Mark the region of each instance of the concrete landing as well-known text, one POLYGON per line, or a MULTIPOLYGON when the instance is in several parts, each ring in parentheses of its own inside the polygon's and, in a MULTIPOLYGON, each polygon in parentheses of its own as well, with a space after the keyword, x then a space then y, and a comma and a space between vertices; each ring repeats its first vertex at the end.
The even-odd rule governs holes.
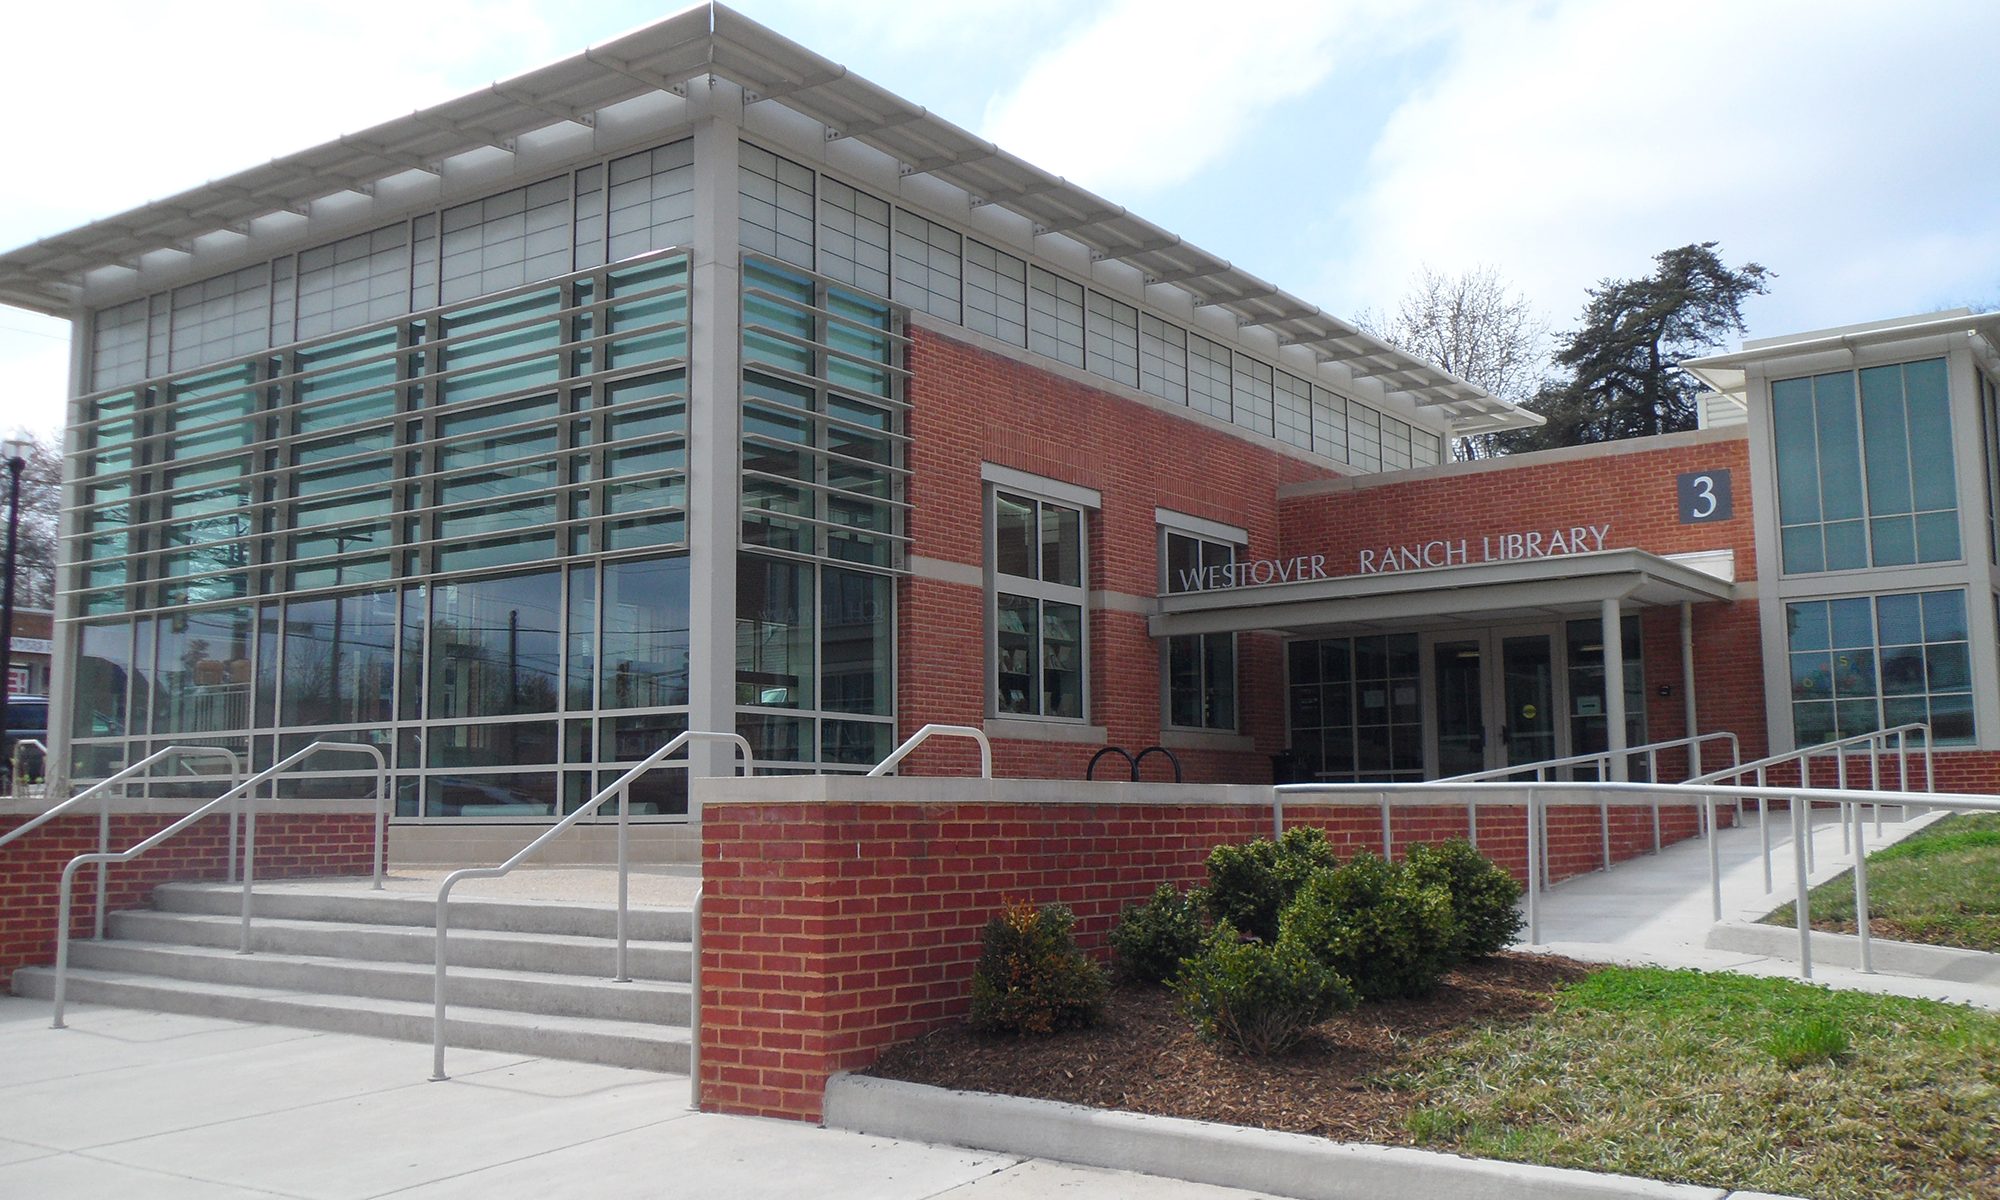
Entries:
POLYGON ((393 1194, 406 1200, 534 1200, 586 1194, 598 1200, 717 1195, 825 1200, 1256 1200, 1256 1193, 1010 1155, 928 1145, 775 1121, 690 1113, 686 1078, 455 1048, 453 1080, 429 1084, 427 1048, 367 1038, 77 1004, 67 1030, 50 1030, 45 1003, 0 997, 0 1196, 359 1200, 393 1194))

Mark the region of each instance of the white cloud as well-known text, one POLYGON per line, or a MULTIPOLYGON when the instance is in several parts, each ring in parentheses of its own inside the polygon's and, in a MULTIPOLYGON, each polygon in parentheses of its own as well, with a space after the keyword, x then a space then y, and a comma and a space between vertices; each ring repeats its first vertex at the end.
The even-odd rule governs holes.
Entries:
POLYGON ((1036 59, 1017 84, 990 104, 982 131, 998 145, 1085 186, 1115 197, 1189 181, 1227 152, 1251 123, 1272 108, 1309 94, 1334 72, 1369 55, 1383 55, 1432 35, 1456 4, 1399 5, 1386 0, 1248 0, 1226 4, 1205 0, 1119 0, 1036 59))
POLYGON ((1381 131, 1364 185, 1348 210, 1350 252, 1328 272, 1356 305, 1389 303, 1421 262, 1446 268, 1492 262, 1547 309, 1558 325, 1573 319, 1594 280, 1645 272, 1653 252, 1692 241, 1720 239, 1730 262, 1757 260, 1779 273, 1771 296, 1750 309, 1764 333, 1876 318, 1993 292, 2000 284, 2000 229, 1994 225, 1992 147, 2000 144, 2000 96, 1988 63, 1999 9, 1973 0, 1882 8, 1876 6, 1691 0, 1667 13, 1655 6, 1585 3, 1487 8, 1468 14, 1431 82, 1403 101, 1381 131))

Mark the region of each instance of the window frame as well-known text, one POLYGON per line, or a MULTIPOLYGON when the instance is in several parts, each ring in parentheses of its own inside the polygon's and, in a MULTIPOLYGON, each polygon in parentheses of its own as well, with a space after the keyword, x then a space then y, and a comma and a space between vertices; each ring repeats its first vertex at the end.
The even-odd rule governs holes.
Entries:
MULTIPOLYGON (((1241 641, 1236 633, 1191 634, 1197 648, 1197 706, 1204 715, 1203 723, 1187 724, 1175 721, 1173 657, 1175 637, 1159 639, 1160 730, 1167 731, 1235 735, 1243 732, 1241 641), (1228 724, 1208 724, 1210 639, 1226 639, 1231 675, 1229 683, 1230 717, 1228 724)), ((1195 543, 1205 569, 1210 547, 1226 549, 1231 563, 1244 561, 1248 540, 1246 531, 1163 512, 1156 513, 1160 595, 1181 594, 1192 589, 1175 588, 1171 575, 1171 538, 1183 538, 1195 543)))
POLYGON ((984 702, 987 719, 1046 722, 1087 727, 1092 716, 1091 656, 1091 518, 1101 510, 1101 496, 1092 490, 989 465, 983 468, 984 702), (1043 682, 1035 691, 1033 711, 1014 711, 1001 704, 999 626, 1000 597, 1004 594, 1034 601, 1036 612, 1034 671, 1043 682), (1049 603, 1072 605, 1078 610, 1076 715, 1047 712, 1047 622, 1043 615, 1049 603), (1033 506, 1036 578, 999 571, 997 505, 1001 495, 1033 506), (1077 513, 1078 584, 1070 585, 1042 578, 1043 545, 1039 537, 1043 511, 1051 507, 1077 513))

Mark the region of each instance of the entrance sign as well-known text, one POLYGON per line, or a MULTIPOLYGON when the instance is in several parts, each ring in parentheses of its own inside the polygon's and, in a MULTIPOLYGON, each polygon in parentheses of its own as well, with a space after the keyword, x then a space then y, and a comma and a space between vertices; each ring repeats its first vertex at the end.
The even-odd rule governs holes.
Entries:
POLYGON ((1466 564, 1473 561, 1492 562, 1550 557, 1605 549, 1611 525, 1606 523, 1480 536, 1476 543, 1470 538, 1432 540, 1358 551, 1358 572, 1362 574, 1388 573, 1466 564))
POLYGON ((1298 582, 1328 578, 1325 555, 1303 555, 1290 558, 1250 560, 1218 564, 1204 568, 1182 569, 1178 572, 1179 591, 1222 590, 1245 586, 1298 582))
POLYGON ((1712 471, 1684 473, 1677 475, 1677 492, 1680 523, 1699 523, 1727 520, 1733 516, 1733 504, 1731 470, 1721 469, 1712 471))

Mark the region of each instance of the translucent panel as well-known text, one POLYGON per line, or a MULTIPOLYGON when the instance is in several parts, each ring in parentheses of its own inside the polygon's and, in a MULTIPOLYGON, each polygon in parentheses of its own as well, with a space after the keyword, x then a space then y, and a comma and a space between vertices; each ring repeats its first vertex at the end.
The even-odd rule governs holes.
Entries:
POLYGON ((693 143, 691 139, 611 161, 608 171, 608 260, 614 262, 651 251, 685 245, 692 240, 694 210, 693 143))
POLYGON ((1193 410, 1227 421, 1232 419, 1230 392, 1230 353, 1227 348, 1190 332, 1187 345, 1188 403, 1193 410))
POLYGON ((1139 318, 1140 389, 1173 403, 1188 404, 1186 331, 1143 312, 1139 318))
POLYGON ((737 602, 737 704, 763 707, 812 708, 815 703, 813 566, 745 554, 738 557, 737 602))
POLYGON ((961 321, 962 238, 957 232, 900 209, 895 212, 893 296, 897 301, 955 324, 961 321))
POLYGON ((1274 433, 1274 403, 1273 370, 1267 365, 1242 355, 1235 355, 1233 383, 1234 419, 1249 430, 1269 436, 1274 433))
POLYGON ((429 714, 433 720, 555 711, 558 706, 562 579, 556 570, 528 574, 433 585, 429 677, 429 714))
POLYGON ((603 639, 601 708, 661 707, 688 704, 689 604, 688 560, 684 555, 658 559, 626 560, 604 563, 603 639))
POLYGON ((1381 469, 1380 413, 1359 403, 1349 402, 1348 407, 1348 463, 1360 469, 1372 471, 1381 469))
POLYGON ((823 179, 821 185, 819 224, 819 272, 882 297, 890 292, 890 204, 833 179, 823 179))
POLYGON ((169 370, 180 370, 251 353, 268 346, 270 266, 260 264, 172 291, 169 370))
POLYGON ((1382 448, 1383 466, 1385 470, 1407 469, 1412 463, 1410 448, 1411 431, 1407 423, 1384 416, 1382 420, 1382 448))
POLYGON ((1348 454, 1346 403, 1339 395, 1314 387, 1312 413, 1312 447, 1315 452, 1338 461, 1346 461, 1348 454))
POLYGON ((142 298, 124 304, 100 310, 92 317, 90 356, 92 389, 101 390, 138 380, 146 376, 148 300, 142 298))
POLYGON ((571 182, 567 175, 445 210, 442 214, 442 250, 440 259, 441 301, 447 304, 512 288, 569 271, 573 249, 570 226, 571 182))
POLYGON ((395 225, 299 253, 297 267, 296 338, 308 338, 394 318, 409 311, 410 253, 407 227, 395 225))
POLYGON ((1139 380, 1137 333, 1138 315, 1134 307, 1093 292, 1088 295, 1086 321, 1086 360, 1090 371, 1136 388, 1139 380))
POLYGON ((1297 447, 1308 450, 1312 448, 1311 387, 1305 381, 1280 371, 1276 377, 1276 435, 1280 440, 1297 447))
POLYGON ((1029 269, 1028 349, 1072 366, 1082 367, 1084 363, 1084 290, 1081 285, 1036 267, 1029 269))
POLYGON ((739 151, 739 239, 741 247, 811 269, 814 261, 814 174, 811 169, 746 143, 739 151))
POLYGON ((968 328, 1016 346, 1026 346, 1026 265, 1023 259, 1001 252, 974 239, 965 243, 964 323, 968 328))

